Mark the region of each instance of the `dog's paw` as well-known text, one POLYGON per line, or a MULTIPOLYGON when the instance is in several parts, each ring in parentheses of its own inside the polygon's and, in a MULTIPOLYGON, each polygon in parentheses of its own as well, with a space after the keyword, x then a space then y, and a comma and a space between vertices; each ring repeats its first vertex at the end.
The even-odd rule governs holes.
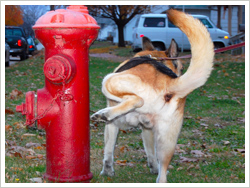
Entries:
POLYGON ((107 115, 107 113, 104 108, 103 110, 101 110, 93 114, 90 118, 91 120, 96 121, 103 122, 107 122, 108 120, 107 115))
POLYGON ((100 174, 100 175, 104 176, 108 176, 111 177, 115 175, 115 172, 111 170, 102 170, 100 174))
POLYGON ((150 173, 153 174, 158 174, 158 169, 154 168, 150 168, 150 173))

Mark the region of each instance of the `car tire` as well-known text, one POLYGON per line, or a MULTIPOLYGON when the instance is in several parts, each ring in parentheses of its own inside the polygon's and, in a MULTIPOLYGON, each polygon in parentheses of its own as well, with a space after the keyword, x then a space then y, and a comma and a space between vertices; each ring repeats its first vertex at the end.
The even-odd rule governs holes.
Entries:
POLYGON ((224 47, 224 44, 220 43, 216 42, 218 43, 214 43, 214 48, 215 50, 220 48, 224 47))
POLYGON ((8 60, 6 63, 5 61, 5 67, 9 67, 10 63, 8 60))
POLYGON ((156 50, 160 51, 164 51, 165 49, 165 48, 164 44, 160 43, 153 43, 154 46, 156 50))
POLYGON ((22 53, 20 56, 21 61, 25 60, 26 58, 27 60, 27 55, 25 51, 23 52, 22 53))

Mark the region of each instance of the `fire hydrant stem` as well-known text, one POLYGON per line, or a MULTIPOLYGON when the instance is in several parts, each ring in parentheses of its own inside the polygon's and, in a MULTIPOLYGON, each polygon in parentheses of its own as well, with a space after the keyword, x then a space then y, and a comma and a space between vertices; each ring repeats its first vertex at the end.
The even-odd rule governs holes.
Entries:
POLYGON ((88 13, 87 6, 73 5, 63 9, 48 12, 39 18, 33 27, 37 39, 42 43, 45 48, 45 61, 44 66, 45 84, 44 88, 37 90, 37 100, 33 91, 26 94, 26 102, 16 107, 16 110, 26 115, 26 124, 33 124, 37 119, 37 125, 39 129, 45 129, 46 133, 46 172, 44 176, 48 181, 57 182, 89 182, 92 177, 90 170, 90 144, 89 121, 89 92, 88 49, 91 44, 97 37, 99 28, 96 21, 88 13))

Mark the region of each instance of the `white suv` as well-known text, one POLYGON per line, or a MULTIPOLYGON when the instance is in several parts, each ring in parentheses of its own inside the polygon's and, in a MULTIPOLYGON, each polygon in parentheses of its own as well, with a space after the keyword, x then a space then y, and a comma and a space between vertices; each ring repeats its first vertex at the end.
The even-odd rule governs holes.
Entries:
MULTIPOLYGON (((133 51, 138 51, 142 49, 141 37, 145 36, 149 38, 152 42, 156 49, 161 50, 165 50, 170 44, 172 38, 174 38, 178 45, 180 49, 182 48, 185 50, 190 50, 190 44, 186 36, 180 29, 175 26, 170 22, 169 22, 166 14, 144 14, 139 17, 136 23, 136 25, 133 31, 133 42, 132 47, 133 51)), ((229 45, 229 33, 218 28, 211 22, 207 16, 201 15, 191 15, 195 18, 198 18, 207 28, 209 32, 214 43, 215 48, 225 47, 229 45)))

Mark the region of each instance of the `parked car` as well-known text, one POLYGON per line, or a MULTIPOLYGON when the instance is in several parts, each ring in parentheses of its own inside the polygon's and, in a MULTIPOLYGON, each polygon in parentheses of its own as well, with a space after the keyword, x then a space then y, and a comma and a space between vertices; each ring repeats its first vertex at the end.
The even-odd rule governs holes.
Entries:
POLYGON ((9 45, 5 42, 5 67, 9 67, 10 53, 10 49, 9 45))
POLYGON ((23 29, 21 27, 11 26, 5 26, 5 37, 6 41, 10 47, 10 55, 15 56, 20 56, 21 60, 25 60, 27 58, 28 52, 28 44, 26 36, 23 29))
POLYGON ((27 39, 28 43, 29 53, 31 55, 35 54, 34 53, 37 49, 36 45, 33 39, 31 37, 27 39))
MULTIPOLYGON (((180 49, 182 46, 184 50, 190 50, 190 44, 185 34, 178 28, 170 22, 169 22, 166 14, 144 14, 139 17, 136 23, 136 25, 133 31, 133 41, 132 48, 135 52, 141 50, 142 46, 141 41, 141 37, 145 36, 149 38, 152 42, 156 49, 163 50, 167 49, 170 44, 172 38, 174 38, 180 49)), ((200 20, 207 28, 209 32, 214 43, 215 48, 225 47, 229 45, 229 33, 220 29, 216 27, 208 17, 203 15, 191 15, 200 20)))

